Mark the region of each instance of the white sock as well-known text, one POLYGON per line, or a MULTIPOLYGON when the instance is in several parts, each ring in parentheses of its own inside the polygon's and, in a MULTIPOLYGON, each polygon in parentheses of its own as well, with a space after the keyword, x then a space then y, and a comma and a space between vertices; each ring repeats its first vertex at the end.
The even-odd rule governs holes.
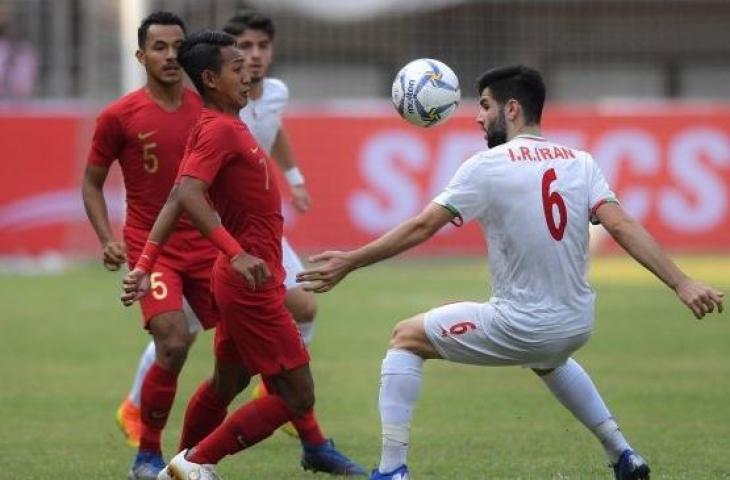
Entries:
POLYGON ((566 363, 547 375, 540 377, 562 404, 580 421, 595 434, 602 444, 610 461, 615 464, 623 451, 630 448, 595 386, 588 375, 578 363, 571 358, 566 363))
POLYGON ((379 405, 382 427, 382 437, 383 447, 379 470, 383 473, 391 472, 406 462, 407 453, 409 444, 409 436, 413 410, 421 389, 423 360, 420 356, 405 350, 391 349, 387 353, 382 363, 379 405))
POLYGON ((141 356, 136 374, 129 394, 129 398, 132 403, 139 408, 141 404, 141 390, 144 379, 147 373, 155 361, 156 355, 154 341, 150 341, 150 342, 141 356))
POLYGON ((301 323, 296 323, 303 341, 308 348, 312 343, 314 331, 314 322, 305 322, 301 323))

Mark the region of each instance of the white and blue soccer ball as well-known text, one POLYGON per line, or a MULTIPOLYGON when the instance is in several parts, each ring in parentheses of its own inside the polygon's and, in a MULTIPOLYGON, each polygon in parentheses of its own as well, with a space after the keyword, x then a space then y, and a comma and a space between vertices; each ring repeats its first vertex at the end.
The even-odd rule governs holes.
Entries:
POLYGON ((460 99, 460 91, 458 79, 452 69, 438 60, 425 58, 412 61, 403 67, 396 76, 392 88, 392 101, 399 114, 408 122, 419 127, 431 127, 445 122, 456 110, 460 99))

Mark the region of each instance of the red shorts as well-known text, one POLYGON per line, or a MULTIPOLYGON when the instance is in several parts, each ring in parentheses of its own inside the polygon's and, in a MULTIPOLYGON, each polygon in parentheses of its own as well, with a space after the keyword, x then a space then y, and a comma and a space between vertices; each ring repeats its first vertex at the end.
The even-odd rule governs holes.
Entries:
MULTIPOLYGON (((156 316, 166 312, 182 310, 183 297, 185 298, 205 329, 213 328, 218 323, 218 314, 213 304, 210 283, 210 278, 213 264, 218 253, 216 248, 198 232, 186 230, 174 233, 165 244, 162 253, 156 262, 150 276, 152 284, 150 293, 139 301, 143 315, 145 328, 149 328, 149 321, 156 316)), ((130 269, 136 262, 147 238, 148 231, 126 227, 124 231, 130 269)))
POLYGON ((241 362, 250 375, 274 375, 283 371, 291 370, 309 363, 309 355, 300 335, 299 331, 291 315, 284 305, 285 291, 283 284, 270 289, 253 291, 247 285, 244 278, 230 268, 227 261, 218 261, 214 269, 212 283, 215 302, 220 313, 220 321, 216 328, 215 345, 216 358, 220 361, 229 362, 241 362))

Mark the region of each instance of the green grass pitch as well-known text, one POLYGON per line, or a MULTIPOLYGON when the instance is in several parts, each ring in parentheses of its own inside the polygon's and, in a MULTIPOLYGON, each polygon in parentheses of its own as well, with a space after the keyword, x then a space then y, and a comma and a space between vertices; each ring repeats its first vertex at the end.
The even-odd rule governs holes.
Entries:
MULTIPOLYGON (((148 339, 139 329, 138 308, 125 309, 118 303, 119 277, 94 266, 79 267, 59 276, 0 278, 0 479, 125 479, 133 453, 124 443, 114 423, 114 411, 130 385, 138 357, 148 339)), ((727 313, 697 322, 665 287, 622 257, 595 260, 591 275, 598 294, 596 330, 590 343, 575 355, 592 376, 632 444, 650 461, 656 479, 730 479, 730 319, 727 313)), ((557 403, 533 373, 521 368, 488 369, 428 361, 423 392, 415 414, 409 462, 414 479, 612 479, 600 445, 557 403)), ((486 300, 489 277, 481 259, 392 262, 356 273, 331 293, 320 297, 320 311, 312 354, 320 421, 342 450, 370 469, 379 459, 379 424, 377 401, 380 365, 392 327, 396 321, 440 304, 460 300, 486 300)), ((293 480, 313 478, 300 469, 298 442, 279 433, 251 450, 223 460, 219 470, 224 478, 293 480)), ((211 334, 203 334, 195 346, 180 380, 179 395, 163 440, 167 457, 175 452, 185 401, 211 368, 211 334)), ((730 289, 730 260, 722 258, 680 258, 682 267, 726 290, 730 289)))

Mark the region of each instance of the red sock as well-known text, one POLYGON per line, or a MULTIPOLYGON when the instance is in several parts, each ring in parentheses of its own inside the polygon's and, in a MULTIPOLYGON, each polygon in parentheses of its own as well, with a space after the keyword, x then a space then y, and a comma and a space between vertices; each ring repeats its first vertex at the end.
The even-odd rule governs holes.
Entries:
POLYGON ((161 453, 161 433, 166 424, 170 410, 172 406, 176 392, 178 374, 167 370, 154 363, 145 377, 141 391, 141 426, 140 450, 161 453))
POLYGON ((192 462, 202 464, 216 464, 224 457, 250 447, 268 437, 291 417, 291 413, 283 400, 278 395, 267 395, 246 404, 231 414, 225 422, 199 443, 188 458, 192 462))
POLYGON ((291 421, 299 435, 301 442, 314 446, 323 444, 326 440, 316 418, 314 410, 312 408, 302 416, 292 418, 291 421))
POLYGON ((226 416, 228 404, 223 401, 216 393, 209 381, 205 381, 199 387, 189 402, 186 410, 180 444, 178 451, 190 448, 196 445, 222 423, 226 416))
MULTIPOLYGON (((301 441, 309 445, 320 445, 326 441, 326 439, 321 429, 313 409, 300 416, 291 418, 291 421, 298 434, 301 441)), ((262 380, 267 389, 267 393, 273 391, 270 384, 271 380, 267 377, 262 377, 262 380)))

